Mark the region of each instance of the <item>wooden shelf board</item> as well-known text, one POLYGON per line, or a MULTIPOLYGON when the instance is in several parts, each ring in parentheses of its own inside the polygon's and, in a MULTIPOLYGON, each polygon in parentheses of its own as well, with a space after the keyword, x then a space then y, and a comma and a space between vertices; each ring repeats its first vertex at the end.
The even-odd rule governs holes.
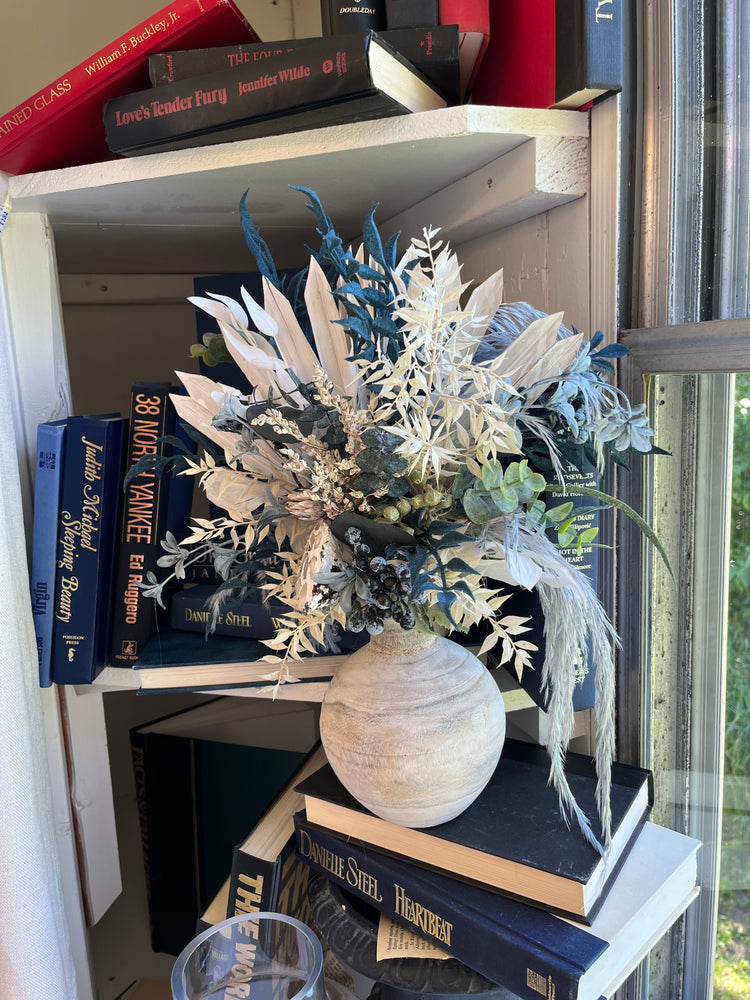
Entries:
MULTIPOLYGON (((270 689, 272 685, 260 686, 226 687, 218 684, 209 689, 202 687, 200 693, 224 694, 242 697, 280 697, 285 700, 321 701, 328 685, 328 680, 316 679, 282 686, 274 694, 270 689)), ((102 671, 91 685, 75 686, 76 694, 97 693, 131 690, 142 690, 145 695, 156 691, 169 690, 169 667, 164 668, 164 688, 142 689, 141 684, 141 672, 136 669, 109 666, 102 671)), ((498 669, 492 673, 503 696, 507 713, 536 707, 534 702, 506 670, 498 669)), ((223 666, 230 672, 233 666, 243 666, 229 662, 224 664, 196 663, 196 672, 199 678, 202 672, 204 679, 210 675, 212 667, 223 666)), ((323 657, 328 671, 335 671, 339 657, 323 657)), ((475 653, 477 647, 470 647, 475 653)), ((184 691, 193 690, 185 687, 184 691)))
MULTIPOLYGON (((213 252, 221 257, 221 244, 229 238, 231 255, 249 262, 239 224, 239 200, 246 189, 253 219, 270 245, 279 266, 299 265, 299 250, 306 242, 317 245, 313 216, 305 207, 306 197, 287 188, 286 180, 317 191, 344 240, 357 239, 365 212, 378 201, 377 221, 388 220, 502 157, 530 139, 587 141, 588 116, 579 112, 466 105, 441 110, 286 135, 117 160, 11 178, 11 212, 47 214, 55 233, 62 271, 82 271, 90 261, 94 271, 179 271, 192 252, 197 266, 213 252)), ((535 203, 533 211, 543 211, 548 205, 535 203)), ((492 223, 503 224, 500 212, 492 223)))

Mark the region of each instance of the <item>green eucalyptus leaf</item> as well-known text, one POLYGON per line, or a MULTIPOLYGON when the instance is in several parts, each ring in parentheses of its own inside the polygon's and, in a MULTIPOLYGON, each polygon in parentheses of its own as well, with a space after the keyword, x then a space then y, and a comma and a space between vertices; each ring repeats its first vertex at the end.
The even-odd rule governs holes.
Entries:
POLYGON ((573 504, 571 500, 567 502, 547 509, 546 512, 547 519, 554 524, 558 524, 571 516, 573 509, 573 504))
POLYGON ((496 517, 498 512, 495 504, 490 501, 489 497, 485 494, 469 489, 463 495, 462 500, 462 504, 468 518, 475 524, 484 524, 488 523, 496 517))
POLYGON ((482 467, 482 484, 486 490, 491 491, 499 486, 504 481, 505 475, 503 467, 500 462, 494 460, 482 467))
POLYGON ((635 510, 622 500, 600 491, 591 488, 566 484, 554 483, 547 486, 547 490, 560 492, 564 490, 577 495, 587 496, 597 500, 620 511, 635 523, 639 529, 654 546, 659 553, 674 582, 674 573, 671 567, 667 554, 655 533, 648 523, 635 510))

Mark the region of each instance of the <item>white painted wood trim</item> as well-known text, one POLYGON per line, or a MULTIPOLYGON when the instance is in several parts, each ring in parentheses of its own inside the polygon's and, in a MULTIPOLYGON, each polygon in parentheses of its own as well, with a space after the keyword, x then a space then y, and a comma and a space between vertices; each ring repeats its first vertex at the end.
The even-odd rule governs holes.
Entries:
MULTIPOLYGON (((65 752, 63 729, 57 688, 53 687, 40 690, 42 714, 47 750, 47 764, 52 792, 56 844, 60 866, 66 916, 78 989, 78 1000, 95 1000, 94 976, 89 946, 83 891, 80 884, 78 859, 75 842, 74 821, 68 790, 68 765, 65 752)), ((37 766, 44 766, 44 761, 39 761, 37 766)))
POLYGON ((401 229, 405 236, 419 235, 426 226, 439 226, 455 246, 541 214, 560 205, 584 196, 588 190, 588 141, 584 139, 565 140, 545 137, 527 141, 383 224, 384 233, 390 234, 401 229))
MULTIPOLYGON (((70 412, 70 397, 54 242, 48 220, 41 214, 17 214, 12 210, 2 236, 4 272, 19 395, 23 403, 22 426, 23 440, 19 442, 19 452, 26 467, 22 480, 31 483, 37 424, 45 420, 59 418, 70 412)), ((85 847, 95 840, 101 840, 95 870, 108 866, 119 874, 116 840, 109 836, 115 825, 106 741, 100 738, 104 731, 102 699, 90 699, 66 732, 59 711, 50 711, 58 692, 41 692, 46 701, 45 728, 58 832, 57 844, 63 866, 64 887, 77 968, 84 992, 90 979, 84 922, 81 926, 81 914, 100 914, 112 902, 112 875, 107 875, 103 886, 88 868, 85 851, 79 856, 81 879, 68 862, 76 856, 76 835, 81 817, 69 795, 68 772, 80 764, 81 774, 76 773, 76 783, 84 787, 110 787, 109 798, 99 796, 95 809, 98 817, 94 821, 90 810, 83 817, 87 831, 81 842, 85 847), (78 762, 75 757, 80 739, 85 742, 84 757, 78 762), (96 836, 99 823, 102 837, 96 836), (96 747, 94 733, 100 737, 96 747)), ((29 538, 32 520, 31 495, 25 497, 25 527, 29 538)))
POLYGON ((66 686, 59 691, 67 752, 70 763, 70 797, 72 805, 86 918, 89 926, 98 922, 120 893, 122 889, 114 805, 102 695, 84 698, 77 694, 75 688, 66 686))
POLYGON ((604 334, 605 343, 616 342, 619 327, 618 268, 620 225, 619 201, 620 189, 619 165, 620 161, 620 113, 621 99, 619 95, 614 95, 595 104, 591 111, 589 205, 590 334, 599 330, 604 334))
POLYGON ((637 367, 637 373, 674 374, 701 372, 740 372, 750 370, 750 317, 705 322, 636 329, 623 331, 622 340, 631 352, 633 365, 637 367))
MULTIPOLYGON (((97 201, 97 192, 107 191, 107 196, 127 198, 127 191, 120 187, 140 182, 152 183, 162 179, 188 176, 204 191, 209 191, 223 170, 241 171, 246 187, 251 178, 246 168, 261 164, 273 164, 278 175, 281 162, 311 157, 328 159, 346 155, 358 149, 366 151, 382 173, 383 181, 393 182, 393 164, 388 149, 407 142, 417 157, 420 146, 435 140, 447 142, 469 136, 491 136, 500 144, 503 138, 516 136, 521 140, 534 137, 588 138, 588 121, 586 116, 574 111, 490 107, 478 105, 463 105, 445 109, 290 134, 127 158, 85 166, 14 176, 10 185, 14 212, 37 211, 67 201, 71 211, 81 212, 97 201)), ((169 211, 179 214, 181 205, 173 203, 149 206, 155 212, 169 211)), ((342 168, 336 179, 342 184, 353 183, 342 168)), ((212 198, 198 197, 197 202, 210 205, 212 198)))

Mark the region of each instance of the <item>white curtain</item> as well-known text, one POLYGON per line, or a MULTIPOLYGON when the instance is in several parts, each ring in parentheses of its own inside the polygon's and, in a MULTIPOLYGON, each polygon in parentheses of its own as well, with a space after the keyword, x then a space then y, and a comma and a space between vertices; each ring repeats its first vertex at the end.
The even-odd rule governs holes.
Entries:
POLYGON ((20 407, 6 304, 0 291, 0 552, 0 918, 0 1000, 77 1000, 78 994, 61 884, 61 870, 57 847, 36 662, 36 648, 30 604, 26 548, 17 447, 20 407))

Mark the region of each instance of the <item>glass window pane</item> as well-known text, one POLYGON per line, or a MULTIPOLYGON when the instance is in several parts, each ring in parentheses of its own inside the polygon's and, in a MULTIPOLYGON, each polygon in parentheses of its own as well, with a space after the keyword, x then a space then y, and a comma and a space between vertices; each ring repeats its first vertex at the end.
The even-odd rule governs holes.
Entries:
POLYGON ((750 374, 741 374, 736 378, 730 544, 726 696, 724 753, 724 788, 716 962, 714 974, 714 1000, 734 1000, 741 997, 750 997, 750 374))

